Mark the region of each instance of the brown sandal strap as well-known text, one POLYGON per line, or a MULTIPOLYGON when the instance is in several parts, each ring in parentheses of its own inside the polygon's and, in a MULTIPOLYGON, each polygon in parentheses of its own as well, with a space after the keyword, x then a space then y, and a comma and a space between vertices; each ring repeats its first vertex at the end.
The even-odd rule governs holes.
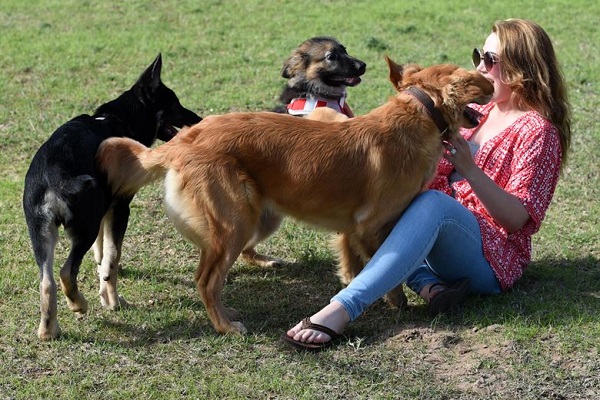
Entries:
POLYGON ((446 283, 440 282, 439 282, 432 284, 429 288, 428 293, 431 294, 435 287, 436 288, 441 287, 441 289, 438 289, 434 291, 434 293, 437 292, 448 289, 448 285, 446 283))
POLYGON ((302 330, 306 329, 310 329, 316 331, 327 334, 328 335, 333 339, 337 338, 340 335, 331 329, 325 326, 318 324, 312 323, 310 319, 310 317, 307 317, 302 320, 301 328, 302 330))

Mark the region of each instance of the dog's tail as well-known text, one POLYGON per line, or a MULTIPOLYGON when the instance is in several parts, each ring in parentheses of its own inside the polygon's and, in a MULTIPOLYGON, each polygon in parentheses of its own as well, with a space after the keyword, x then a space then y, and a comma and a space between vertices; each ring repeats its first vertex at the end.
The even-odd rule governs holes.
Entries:
POLYGON ((108 182, 114 195, 132 196, 144 186, 165 175, 167 169, 160 152, 156 152, 140 143, 132 139, 126 138, 111 138, 102 142, 96 155, 96 160, 100 170, 105 174, 108 182))

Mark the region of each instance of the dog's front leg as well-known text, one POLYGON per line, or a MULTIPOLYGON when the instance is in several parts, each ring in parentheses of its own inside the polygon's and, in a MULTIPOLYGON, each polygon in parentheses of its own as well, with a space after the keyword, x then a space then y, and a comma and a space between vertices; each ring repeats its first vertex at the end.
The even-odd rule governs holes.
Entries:
POLYGON ((113 208, 104 217, 100 231, 103 236, 102 240, 98 239, 96 242, 102 242, 102 258, 98 270, 100 285, 99 291, 102 307, 112 310, 128 306, 128 304, 123 298, 118 295, 117 288, 117 284, 119 264, 124 236, 127 226, 130 212, 129 205, 131 198, 122 198, 116 200, 113 208))
POLYGON ((104 231, 104 221, 101 222, 98 234, 98 235, 92 247, 93 252, 95 261, 98 266, 102 263, 103 253, 104 231))

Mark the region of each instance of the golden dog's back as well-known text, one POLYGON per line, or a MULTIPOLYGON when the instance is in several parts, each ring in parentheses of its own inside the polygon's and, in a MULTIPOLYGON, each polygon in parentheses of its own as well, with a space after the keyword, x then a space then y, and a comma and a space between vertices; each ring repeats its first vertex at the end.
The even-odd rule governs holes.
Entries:
POLYGON ((421 171, 431 169, 439 155, 441 145, 439 137, 428 133, 418 126, 408 131, 389 130, 390 111, 397 108, 387 106, 390 110, 342 122, 321 122, 270 113, 237 113, 208 117, 201 123, 179 134, 172 140, 156 149, 171 168, 186 175, 186 180, 203 179, 203 167, 209 163, 235 162, 254 182, 258 193, 286 214, 327 228, 341 229, 367 217, 370 202, 381 204, 381 196, 389 197, 390 205, 396 204, 402 191, 411 198, 428 178, 421 171), (356 192, 351 195, 347 192, 349 188, 356 192))

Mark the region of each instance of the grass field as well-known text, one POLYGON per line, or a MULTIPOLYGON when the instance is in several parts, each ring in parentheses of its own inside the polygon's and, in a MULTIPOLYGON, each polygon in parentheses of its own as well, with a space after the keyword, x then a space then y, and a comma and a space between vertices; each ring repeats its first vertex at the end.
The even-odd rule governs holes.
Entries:
MULTIPOLYGON (((600 205, 599 201, 600 127, 598 116, 600 105, 600 6, 594 1, 409 2, 370 1, 192 1, 114 1, 2 0, 0 14, 0 399, 409 399, 600 399, 600 205), (481 46, 494 20, 512 17, 530 18, 543 25, 552 37, 568 83, 573 112, 573 150, 544 225, 534 241, 534 261, 514 289, 500 296, 469 298, 461 316, 428 318, 423 301, 411 295, 409 312, 398 312, 380 301, 347 329, 347 339, 335 350, 316 355, 291 353, 278 342, 280 333, 327 302, 339 288, 327 234, 289 221, 261 249, 290 262, 285 267, 260 269, 239 263, 232 269, 224 295, 225 303, 239 310, 249 333, 245 336, 221 336, 213 330, 194 287, 193 274, 198 258, 196 250, 176 233, 163 212, 160 184, 145 187, 134 200, 125 244, 119 290, 133 307, 111 313, 100 308, 96 270, 91 254, 84 261, 80 275, 81 288, 91 305, 87 315, 78 321, 59 297, 59 319, 64 335, 58 340, 43 344, 35 337, 39 320, 38 269, 34 262, 21 208, 24 175, 33 154, 54 129, 77 114, 88 113, 129 87, 160 51, 163 56, 163 80, 176 91, 184 105, 204 116, 232 111, 262 110, 274 107, 283 84, 279 68, 292 49, 312 35, 335 35, 351 53, 369 64, 362 84, 349 90, 349 101, 356 114, 363 114, 384 102, 394 92, 387 79, 384 54, 399 62, 436 63, 449 62, 469 67, 472 47, 481 46)), ((62 240, 57 250, 57 265, 62 264, 69 244, 62 240)))

